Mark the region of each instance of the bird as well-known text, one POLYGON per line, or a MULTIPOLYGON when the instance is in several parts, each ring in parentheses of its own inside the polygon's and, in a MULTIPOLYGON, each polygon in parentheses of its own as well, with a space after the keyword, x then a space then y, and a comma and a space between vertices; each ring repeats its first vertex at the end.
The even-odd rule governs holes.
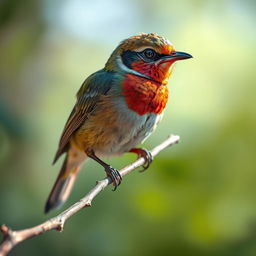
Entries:
POLYGON ((176 51, 172 43, 165 38, 155 33, 141 33, 122 41, 115 49, 107 61, 104 68, 90 75, 83 83, 77 93, 77 101, 64 127, 54 159, 53 164, 58 160, 61 155, 65 153, 65 158, 58 176, 45 205, 45 213, 62 205, 69 196, 82 164, 88 159, 93 159, 101 165, 113 184, 114 190, 120 185, 122 178, 118 170, 106 163, 101 158, 121 155, 127 152, 135 153, 139 157, 145 157, 144 169, 147 169, 152 161, 152 156, 148 150, 135 147, 147 139, 155 129, 161 120, 168 100, 168 91, 167 84, 173 70, 174 63, 179 60, 193 58, 189 53, 176 51))

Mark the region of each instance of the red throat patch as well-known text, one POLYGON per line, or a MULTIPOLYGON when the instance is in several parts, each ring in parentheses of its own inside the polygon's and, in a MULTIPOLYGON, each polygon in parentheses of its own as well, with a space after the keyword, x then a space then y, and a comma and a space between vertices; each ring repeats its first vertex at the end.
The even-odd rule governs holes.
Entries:
POLYGON ((149 113, 161 114, 166 106, 168 99, 168 88, 164 85, 160 83, 149 80, 148 79, 131 74, 127 74, 122 84, 123 88, 123 93, 125 97, 128 107, 140 115, 143 115, 149 113))
POLYGON ((173 61, 163 62, 159 62, 159 64, 157 65, 149 63, 146 63, 142 61, 138 61, 134 63, 133 62, 132 69, 137 71, 139 71, 138 72, 150 77, 154 80, 158 82, 163 84, 167 84, 167 83, 172 71, 172 67, 175 60, 173 61))

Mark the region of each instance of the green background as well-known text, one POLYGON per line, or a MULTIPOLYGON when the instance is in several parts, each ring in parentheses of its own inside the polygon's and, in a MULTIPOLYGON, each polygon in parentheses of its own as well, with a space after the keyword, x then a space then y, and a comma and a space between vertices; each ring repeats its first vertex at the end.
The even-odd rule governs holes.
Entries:
MULTIPOLYGON (((43 213, 43 206, 59 170, 63 157, 55 166, 51 164, 63 126, 75 101, 75 94, 86 77, 103 66, 111 52, 121 40, 140 32, 156 32, 168 38, 179 51, 185 51, 193 55, 193 59, 177 63, 169 85, 170 97, 163 121, 144 145, 150 149, 166 138, 170 132, 182 136, 180 144, 166 150, 157 157, 149 170, 142 174, 135 172, 125 178, 121 187, 114 193, 109 187, 94 200, 93 207, 79 212, 68 221, 62 233, 52 231, 18 245, 10 255, 90 255, 94 256, 137 255, 214 255, 251 256, 256 255, 256 170, 255 166, 256 148, 256 83, 256 29, 256 1, 200 0, 165 1, 161 0, 136 1, 100 0, 89 1, 75 0, 56 1, 44 0, 7 0, 0 3, 0 223, 4 223, 17 230, 35 225, 61 211, 52 212, 47 217, 43 213)), ((104 174, 98 165, 89 160, 84 166, 71 196, 63 209, 81 198, 104 174)), ((117 158, 105 159, 118 169, 134 160, 134 156, 128 154, 117 158)))

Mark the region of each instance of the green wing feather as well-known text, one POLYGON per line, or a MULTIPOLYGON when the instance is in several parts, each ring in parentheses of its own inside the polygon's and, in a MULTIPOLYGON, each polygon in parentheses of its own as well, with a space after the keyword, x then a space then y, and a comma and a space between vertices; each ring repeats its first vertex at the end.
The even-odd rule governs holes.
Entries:
POLYGON ((108 72, 104 70, 100 70, 87 78, 82 85, 77 94, 77 101, 66 123, 60 139, 59 146, 54 159, 53 164, 57 161, 61 154, 67 151, 69 146, 69 142, 71 137, 76 130, 85 122, 88 117, 88 114, 90 114, 96 106, 100 96, 105 94, 105 96, 111 87, 113 79, 113 72, 108 72))

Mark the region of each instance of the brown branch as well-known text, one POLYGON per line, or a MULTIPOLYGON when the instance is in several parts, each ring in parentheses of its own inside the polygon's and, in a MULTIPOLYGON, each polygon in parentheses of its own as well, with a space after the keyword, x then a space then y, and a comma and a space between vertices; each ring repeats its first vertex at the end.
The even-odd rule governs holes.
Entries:
MULTIPOLYGON (((13 248, 15 246, 19 243, 32 237, 45 233, 46 231, 53 230, 62 231, 64 227, 65 222, 73 215, 80 210, 91 205, 92 200, 106 187, 111 183, 110 178, 106 178, 97 182, 96 186, 90 191, 81 199, 66 210, 54 217, 36 226, 26 229, 16 231, 11 229, 5 225, 1 225, 1 231, 3 234, 3 240, 0 246, 0 256, 4 256, 8 254, 13 248)), ((164 141, 153 149, 150 151, 153 157, 157 155, 161 151, 170 146, 179 142, 179 136, 171 135, 164 141)), ((142 157, 136 161, 120 170, 120 175, 124 176, 135 170, 136 168, 141 166, 145 163, 145 159, 142 157)))

